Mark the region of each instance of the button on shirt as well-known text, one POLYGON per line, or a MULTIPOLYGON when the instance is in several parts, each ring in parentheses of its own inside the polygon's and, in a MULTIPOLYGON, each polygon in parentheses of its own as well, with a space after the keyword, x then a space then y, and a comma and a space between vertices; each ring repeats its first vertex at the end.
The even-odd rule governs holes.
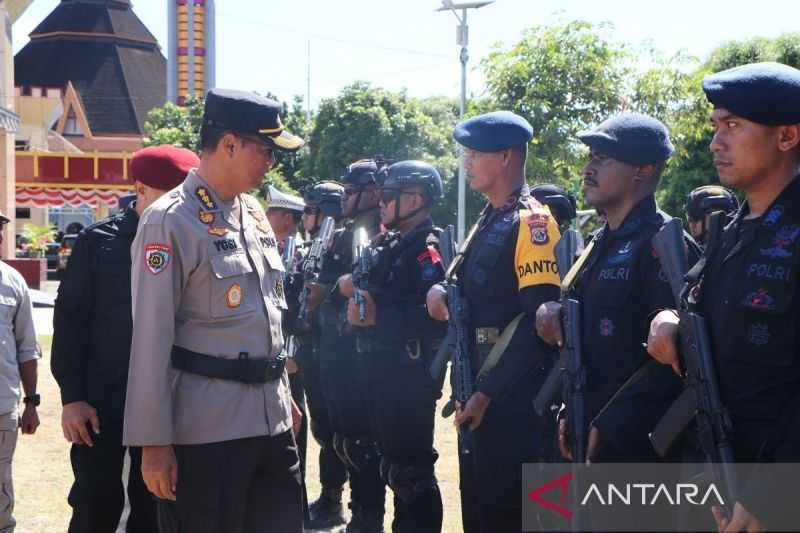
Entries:
POLYGON ((123 439, 126 445, 200 444, 266 435, 278 435, 291 429, 291 397, 286 373, 278 380, 256 385, 211 378, 172 369, 170 361, 173 344, 198 353, 234 360, 244 351, 252 359, 274 359, 283 349, 281 314, 286 307, 283 285, 283 267, 274 234, 257 199, 243 194, 229 202, 223 202, 197 173, 191 172, 183 184, 154 203, 144 214, 131 250, 132 272, 133 334, 123 439))
POLYGON ((32 314, 32 305, 27 285, 20 273, 0 260, 0 345, 2 349, 0 360, 0 416, 15 412, 21 396, 19 365, 40 358, 37 346, 32 314))

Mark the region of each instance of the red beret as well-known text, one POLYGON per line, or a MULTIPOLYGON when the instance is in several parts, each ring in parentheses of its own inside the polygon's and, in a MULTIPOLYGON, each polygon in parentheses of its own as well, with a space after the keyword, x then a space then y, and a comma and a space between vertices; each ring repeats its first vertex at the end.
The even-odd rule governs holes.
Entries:
POLYGON ((190 169, 198 167, 200 162, 198 157, 190 150, 169 145, 161 145, 144 148, 134 153, 130 162, 130 172, 133 179, 151 187, 161 190, 170 190, 183 182, 190 169))

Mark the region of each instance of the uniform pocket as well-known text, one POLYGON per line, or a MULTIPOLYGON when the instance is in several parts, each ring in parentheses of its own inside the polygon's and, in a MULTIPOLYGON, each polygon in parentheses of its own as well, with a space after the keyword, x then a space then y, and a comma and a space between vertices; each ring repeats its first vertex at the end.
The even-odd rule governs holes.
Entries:
POLYGON ((12 322, 16 312, 18 301, 16 297, 12 295, 0 295, 0 323, 4 324, 8 324, 12 322))
POLYGON ((210 260, 213 277, 211 281, 210 308, 210 316, 214 318, 223 318, 235 316, 255 311, 255 304, 258 300, 257 294, 251 294, 252 290, 257 292, 253 281, 255 274, 244 252, 214 256, 210 260))

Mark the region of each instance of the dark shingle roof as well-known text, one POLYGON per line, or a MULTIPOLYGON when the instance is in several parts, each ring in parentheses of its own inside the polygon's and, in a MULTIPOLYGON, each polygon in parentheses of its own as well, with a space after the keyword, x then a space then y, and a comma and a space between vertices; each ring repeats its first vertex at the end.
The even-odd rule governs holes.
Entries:
POLYGON ((129 2, 117 0, 62 0, 61 4, 31 33, 31 40, 15 57, 15 84, 22 86, 65 86, 70 80, 80 96, 87 114, 87 119, 94 134, 143 134, 143 123, 149 110, 164 103, 166 99, 166 60, 160 51, 156 40, 133 12, 129 2))

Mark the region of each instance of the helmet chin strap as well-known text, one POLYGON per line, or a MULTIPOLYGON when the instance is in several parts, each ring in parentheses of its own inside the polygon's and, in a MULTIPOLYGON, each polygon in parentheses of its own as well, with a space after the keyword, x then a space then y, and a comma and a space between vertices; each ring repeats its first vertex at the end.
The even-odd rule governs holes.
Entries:
POLYGON ((385 226, 390 229, 395 229, 398 223, 409 219, 415 216, 419 213, 423 211, 428 207, 428 203, 427 198, 423 205, 411 211, 405 215, 401 217, 399 203, 400 205, 400 196, 399 194, 395 202, 395 215, 391 223, 385 226))

